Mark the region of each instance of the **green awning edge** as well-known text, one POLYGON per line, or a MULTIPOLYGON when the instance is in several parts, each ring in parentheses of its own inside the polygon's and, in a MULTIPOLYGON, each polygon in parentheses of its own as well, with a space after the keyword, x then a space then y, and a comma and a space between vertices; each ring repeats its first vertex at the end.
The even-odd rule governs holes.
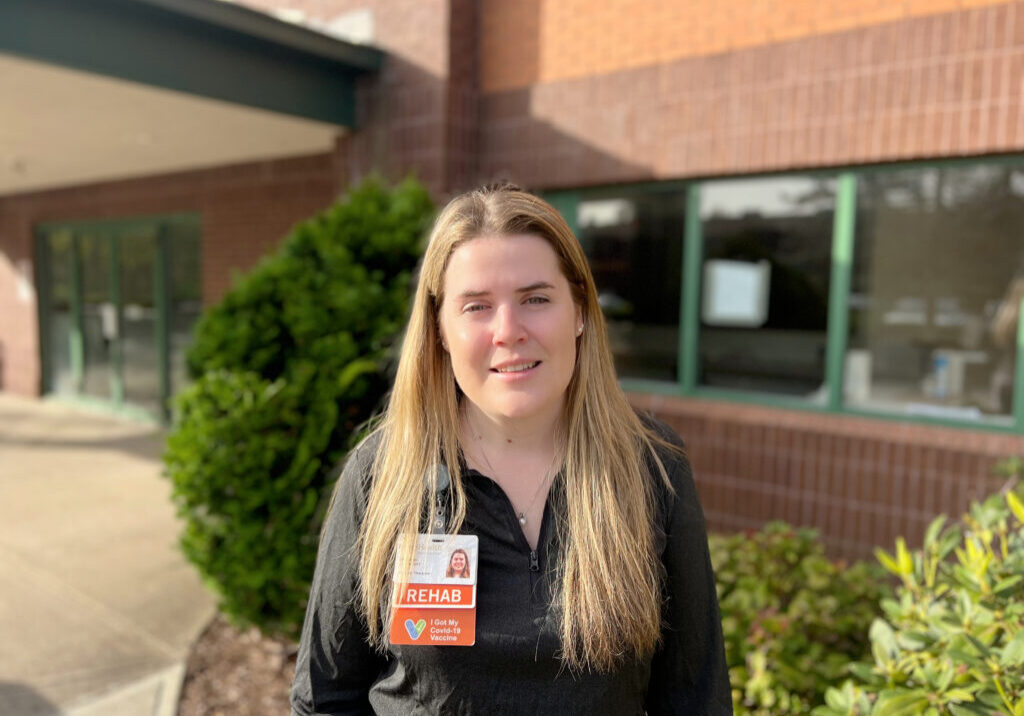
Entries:
POLYGON ((355 84, 357 76, 379 70, 386 55, 376 48, 345 42, 234 4, 212 0, 5 0, 0 3, 0 52, 166 89, 349 127, 356 125, 355 84))

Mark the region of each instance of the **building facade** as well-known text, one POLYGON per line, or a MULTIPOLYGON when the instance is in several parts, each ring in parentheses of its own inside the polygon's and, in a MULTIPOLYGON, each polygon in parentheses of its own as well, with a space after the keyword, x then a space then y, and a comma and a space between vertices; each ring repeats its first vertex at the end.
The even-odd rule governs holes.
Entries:
MULTIPOLYGON (((31 188, 8 179, 0 198, 0 389, 25 395, 72 394, 157 412, 182 379, 181 355, 198 308, 221 297, 234 271, 247 269, 297 221, 329 203, 346 185, 373 171, 395 178, 414 171, 439 198, 485 181, 510 180, 547 196, 573 226, 592 262, 623 383, 637 406, 672 422, 688 443, 711 528, 747 530, 775 518, 819 528, 835 555, 860 556, 902 534, 914 541, 937 512, 956 513, 1002 484, 991 467, 1024 447, 1024 378, 1020 303, 1024 296, 1024 2, 958 0, 799 2, 636 0, 247 0, 229 12, 258 14, 374 46, 384 54, 379 67, 353 74, 350 125, 309 110, 294 128, 252 130, 255 139, 303 135, 307 144, 277 151, 240 148, 238 158, 194 154, 192 165, 66 179, 31 188)), ((22 73, 41 69, 14 51, 22 73)), ((242 127, 268 119, 249 112, 242 127)), ((204 5, 181 0, 180 13, 204 5)))

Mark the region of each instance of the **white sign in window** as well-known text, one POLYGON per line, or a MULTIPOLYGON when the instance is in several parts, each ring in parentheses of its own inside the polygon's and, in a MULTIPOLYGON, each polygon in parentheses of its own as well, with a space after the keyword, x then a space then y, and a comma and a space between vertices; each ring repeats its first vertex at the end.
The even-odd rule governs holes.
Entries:
POLYGON ((770 278, 770 262, 763 260, 755 263, 729 260, 709 260, 704 263, 703 276, 702 320, 705 324, 715 326, 746 327, 754 328, 762 326, 767 321, 770 278))

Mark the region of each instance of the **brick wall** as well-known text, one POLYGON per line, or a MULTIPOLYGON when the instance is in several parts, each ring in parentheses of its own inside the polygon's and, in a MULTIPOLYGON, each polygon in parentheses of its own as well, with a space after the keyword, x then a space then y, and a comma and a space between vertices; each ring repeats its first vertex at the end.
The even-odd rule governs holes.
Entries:
MULTIPOLYGON (((561 32, 533 17, 522 19, 524 35, 540 23, 540 39, 523 41, 521 64, 514 58, 516 24, 504 23, 508 41, 485 46, 480 118, 481 176, 510 177, 530 187, 548 188, 652 179, 731 174, 924 158, 995 153, 1024 150, 1024 2, 1010 2, 915 17, 700 56, 687 56, 637 67, 563 78, 573 72, 551 72, 552 79, 520 88, 494 90, 504 83, 488 80, 489 65, 530 66, 545 56, 548 34, 561 32)), ((507 5, 497 2, 484 5, 495 13, 512 12, 507 5)), ((494 16, 484 15, 483 34, 494 31, 494 16)), ((599 38, 608 28, 598 25, 585 31, 599 38)), ((835 3, 799 4, 803 8, 832 7, 835 3)), ((735 12, 739 2, 715 3, 735 12)), ((620 7, 625 3, 609 2, 601 6, 620 7)), ((583 60, 571 67, 592 67, 583 60)))
POLYGON ((388 52, 381 73, 361 80, 357 94, 358 130, 341 138, 338 147, 350 182, 376 171, 395 181, 413 172, 438 198, 475 183, 477 174, 476 111, 477 0, 242 0, 244 4, 265 11, 286 8, 301 13, 303 22, 315 27, 329 25, 351 13, 369 10, 372 16, 374 45, 388 52))
POLYGON ((481 87, 486 93, 672 62, 682 58, 712 55, 896 21, 1001 4, 1006 0, 831 0, 827 2, 724 0, 518 0, 482 0, 481 45, 487 49, 482 58, 481 87))
POLYGON ((331 153, 114 182, 0 198, 0 390, 30 396, 39 394, 40 383, 36 296, 26 299, 19 293, 17 271, 34 274, 33 230, 38 223, 127 217, 197 211, 201 216, 203 293, 204 302, 216 301, 228 288, 233 271, 244 271, 274 247, 296 222, 329 205, 339 192, 337 158, 331 153))
POLYGON ((36 395, 39 385, 38 324, 33 270, 31 232, 23 230, 18 218, 4 199, 0 199, 0 389, 23 395, 36 395))
POLYGON ((479 101, 479 60, 480 48, 478 40, 479 4, 476 0, 451 0, 448 94, 447 176, 446 180, 447 191, 452 193, 474 187, 478 181, 479 165, 478 105, 479 101))
POLYGON ((927 525, 939 512, 958 518, 973 500, 987 496, 1003 485, 991 472, 997 460, 1022 452, 1021 437, 809 412, 785 411, 764 407, 636 394, 630 397, 639 410, 651 411, 674 427, 686 442, 710 530, 730 532, 758 527, 775 518, 819 529, 832 557, 869 558, 875 545, 890 548, 896 536, 906 536, 910 544, 919 545, 927 525))

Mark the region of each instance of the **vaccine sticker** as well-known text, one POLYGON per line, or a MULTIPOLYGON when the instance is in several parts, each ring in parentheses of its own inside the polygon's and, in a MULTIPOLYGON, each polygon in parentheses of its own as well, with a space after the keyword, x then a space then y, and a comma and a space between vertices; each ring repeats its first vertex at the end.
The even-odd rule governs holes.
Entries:
POLYGON ((417 536, 417 543, 408 582, 395 590, 391 628, 389 636, 391 643, 405 645, 472 646, 475 642, 476 592, 479 537, 472 535, 422 534, 417 536))

